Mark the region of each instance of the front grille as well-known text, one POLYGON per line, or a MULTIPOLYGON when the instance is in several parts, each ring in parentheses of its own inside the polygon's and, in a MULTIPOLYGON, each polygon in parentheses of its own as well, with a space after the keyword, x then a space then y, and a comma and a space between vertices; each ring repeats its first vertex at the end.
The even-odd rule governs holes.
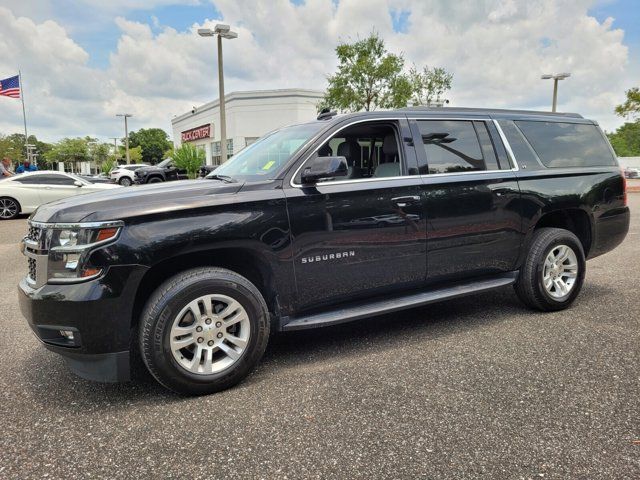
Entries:
POLYGON ((28 276, 29 278, 32 282, 37 283, 36 264, 36 259, 32 258, 28 258, 28 276))
POLYGON ((28 239, 34 241, 39 242, 42 229, 40 227, 32 226, 34 225, 29 225, 27 236, 28 239))

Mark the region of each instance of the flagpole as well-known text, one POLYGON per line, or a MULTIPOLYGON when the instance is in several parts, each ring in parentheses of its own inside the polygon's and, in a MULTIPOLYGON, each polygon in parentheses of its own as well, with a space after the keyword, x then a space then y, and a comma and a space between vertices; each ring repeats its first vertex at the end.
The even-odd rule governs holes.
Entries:
POLYGON ((25 136, 25 147, 27 160, 30 162, 30 153, 28 145, 28 137, 27 128, 26 115, 24 99, 24 87, 21 76, 21 72, 19 69, 19 75, 20 97, 22 102, 23 116, 25 136))

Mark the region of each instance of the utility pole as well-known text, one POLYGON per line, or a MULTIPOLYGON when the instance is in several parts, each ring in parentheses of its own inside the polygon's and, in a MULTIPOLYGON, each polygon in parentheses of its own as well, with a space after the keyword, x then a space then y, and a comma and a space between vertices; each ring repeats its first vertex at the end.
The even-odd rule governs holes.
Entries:
POLYGON ((225 107, 224 84, 223 61, 222 38, 229 39, 233 39, 237 38, 237 33, 230 30, 230 25, 217 24, 214 29, 202 28, 197 30, 199 35, 205 37, 209 37, 217 35, 218 65, 219 95, 220 123, 220 136, 221 164, 227 161, 226 115, 225 107))
POLYGON ((116 161, 116 165, 117 163, 118 154, 117 147, 117 141, 118 137, 109 137, 114 140, 114 158, 116 161))
POLYGON ((558 74, 545 74, 541 76, 541 79, 553 79, 554 81, 553 91, 552 106, 552 112, 556 112, 557 106, 558 81, 567 78, 572 74, 568 73, 560 73, 558 74))
POLYGON ((131 114, 126 113, 122 114, 116 114, 117 117, 124 117, 125 137, 126 162, 128 164, 130 164, 129 143, 127 118, 134 116, 131 114))

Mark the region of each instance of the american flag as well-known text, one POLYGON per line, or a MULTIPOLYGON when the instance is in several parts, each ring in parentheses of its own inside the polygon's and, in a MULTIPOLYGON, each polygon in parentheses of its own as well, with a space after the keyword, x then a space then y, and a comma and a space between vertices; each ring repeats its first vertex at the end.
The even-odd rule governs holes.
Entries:
POLYGON ((20 85, 19 76, 15 76, 0 80, 0 96, 7 96, 13 98, 20 98, 20 85))

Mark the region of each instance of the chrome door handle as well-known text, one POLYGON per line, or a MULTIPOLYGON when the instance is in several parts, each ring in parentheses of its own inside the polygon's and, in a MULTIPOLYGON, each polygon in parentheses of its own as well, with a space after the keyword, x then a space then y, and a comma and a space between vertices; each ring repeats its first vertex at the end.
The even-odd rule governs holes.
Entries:
POLYGON ((409 205, 417 203, 420 201, 420 196, 405 196, 403 197, 396 197, 391 199, 392 202, 396 205, 401 208, 403 208, 409 205))

